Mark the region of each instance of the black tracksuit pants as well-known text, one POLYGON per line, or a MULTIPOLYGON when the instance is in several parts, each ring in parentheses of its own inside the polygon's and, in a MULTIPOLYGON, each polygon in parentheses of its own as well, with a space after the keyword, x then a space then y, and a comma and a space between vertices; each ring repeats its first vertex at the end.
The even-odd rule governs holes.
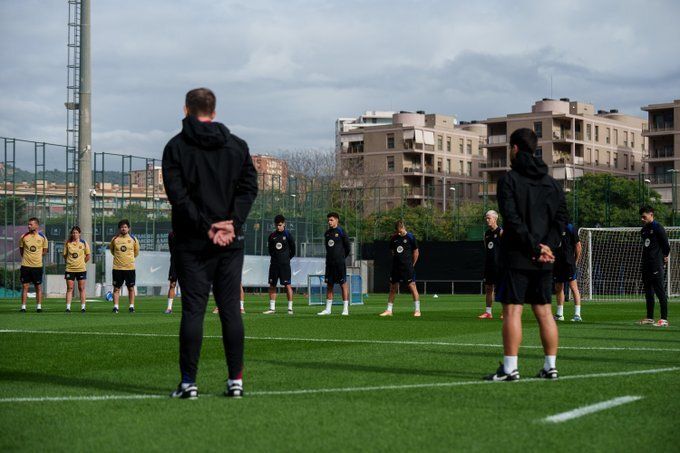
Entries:
POLYGON ((660 305, 660 318, 667 320, 668 318, 668 302, 664 279, 664 269, 655 272, 643 272, 643 278, 646 300, 647 318, 652 319, 654 318, 655 293, 658 298, 660 305))
POLYGON ((244 258, 243 248, 216 252, 198 252, 176 251, 176 261, 179 283, 181 289, 182 313, 180 328, 180 369, 183 382, 195 383, 202 342, 204 317, 211 287, 218 307, 229 379, 240 379, 242 375, 244 343, 244 329, 240 311, 240 294, 241 276, 244 258))

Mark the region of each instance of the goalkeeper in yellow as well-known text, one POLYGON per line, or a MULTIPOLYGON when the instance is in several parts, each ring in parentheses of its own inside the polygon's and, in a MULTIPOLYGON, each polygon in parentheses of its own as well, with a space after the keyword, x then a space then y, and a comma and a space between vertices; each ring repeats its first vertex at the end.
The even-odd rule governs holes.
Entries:
POLYGON ((135 284, 135 259, 139 254, 140 249, 138 240, 134 236, 130 234, 130 224, 127 219, 123 219, 118 223, 119 233, 112 240, 110 244, 110 250, 113 255, 113 264, 112 277, 114 290, 113 295, 114 304, 113 313, 119 313, 119 300, 121 287, 125 284, 128 290, 129 302, 129 312, 134 314, 135 284))

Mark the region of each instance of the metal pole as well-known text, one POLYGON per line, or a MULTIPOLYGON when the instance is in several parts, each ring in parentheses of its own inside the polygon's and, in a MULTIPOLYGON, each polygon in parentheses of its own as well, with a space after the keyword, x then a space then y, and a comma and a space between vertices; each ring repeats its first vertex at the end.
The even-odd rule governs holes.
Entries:
POLYGON ((78 219, 83 235, 83 239, 92 244, 92 213, 90 195, 90 190, 92 186, 92 154, 91 145, 92 141, 91 126, 91 48, 90 25, 90 0, 81 0, 81 17, 80 64, 81 68, 80 77, 80 93, 78 157, 79 178, 78 191, 78 219))
POLYGON ((588 232, 588 265, 589 287, 589 300, 592 301, 593 299, 593 284, 592 261, 592 232, 590 229, 588 232))

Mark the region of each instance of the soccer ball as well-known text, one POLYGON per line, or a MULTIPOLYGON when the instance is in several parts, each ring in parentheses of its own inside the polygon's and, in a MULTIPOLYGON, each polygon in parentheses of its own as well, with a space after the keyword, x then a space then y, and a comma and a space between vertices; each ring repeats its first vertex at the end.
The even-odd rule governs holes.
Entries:
POLYGON ((439 297, 436 293, 435 295, 434 293, 433 298, 438 298, 439 297))
POLYGON ((105 299, 110 302, 113 301, 113 295, 111 291, 108 291, 105 295, 105 299))

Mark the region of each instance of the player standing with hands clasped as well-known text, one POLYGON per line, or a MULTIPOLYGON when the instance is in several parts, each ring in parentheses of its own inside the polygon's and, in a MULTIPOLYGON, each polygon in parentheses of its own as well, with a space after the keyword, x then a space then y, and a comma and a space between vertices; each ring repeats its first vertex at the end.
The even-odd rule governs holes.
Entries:
POLYGON ((390 292, 388 298, 387 309, 379 315, 384 317, 393 315, 393 306, 396 293, 400 283, 407 284, 413 298, 414 304, 414 317, 421 317, 419 296, 415 281, 415 273, 414 268, 419 256, 419 252, 417 242, 415 236, 406 230, 403 220, 399 220, 395 224, 396 233, 390 238, 390 250, 393 257, 392 268, 390 278, 390 292))
POLYGON ((668 327, 668 300, 664 283, 664 265, 668 263, 670 251, 670 246, 666 232, 662 225, 654 219, 654 209, 650 206, 642 206, 639 211, 643 225, 641 232, 641 238, 643 243, 642 266, 642 273, 646 299, 647 317, 638 322, 642 325, 651 324, 657 327, 668 327), (654 313, 655 293, 659 300, 660 308, 660 319, 655 323, 653 319, 654 313))
POLYGON ((268 242, 268 249, 270 257, 269 278, 269 310, 262 313, 267 314, 275 314, 276 292, 277 281, 285 288, 288 300, 288 314, 293 315, 293 290, 291 284, 291 268, 290 261, 295 255, 295 240, 286 228, 285 220, 284 216, 279 214, 274 219, 276 230, 269 235, 268 242))
POLYGON ((90 260, 91 252, 89 245, 85 240, 81 238, 81 229, 77 226, 73 226, 70 231, 69 238, 64 245, 63 255, 66 261, 65 278, 67 284, 66 301, 66 312, 70 314, 75 282, 77 282, 81 304, 81 312, 86 313, 86 291, 85 286, 87 273, 86 272, 86 263, 90 260))
POLYGON ((492 309, 494 297, 494 290, 498 283, 498 279, 500 276, 500 247, 503 230, 498 224, 498 213, 493 210, 489 210, 484 217, 488 227, 484 235, 485 255, 484 280, 486 309, 484 313, 478 316, 479 319, 493 319, 492 309))
POLYGON ((336 284, 340 285, 343 299, 343 308, 342 315, 346 316, 349 315, 349 291, 346 279, 346 265, 345 260, 350 253, 350 242, 348 237, 344 231, 339 225, 339 213, 332 212, 327 215, 329 229, 325 232, 324 237, 326 252, 325 279, 327 286, 327 293, 326 308, 317 315, 331 315, 333 300, 333 289, 336 284))

